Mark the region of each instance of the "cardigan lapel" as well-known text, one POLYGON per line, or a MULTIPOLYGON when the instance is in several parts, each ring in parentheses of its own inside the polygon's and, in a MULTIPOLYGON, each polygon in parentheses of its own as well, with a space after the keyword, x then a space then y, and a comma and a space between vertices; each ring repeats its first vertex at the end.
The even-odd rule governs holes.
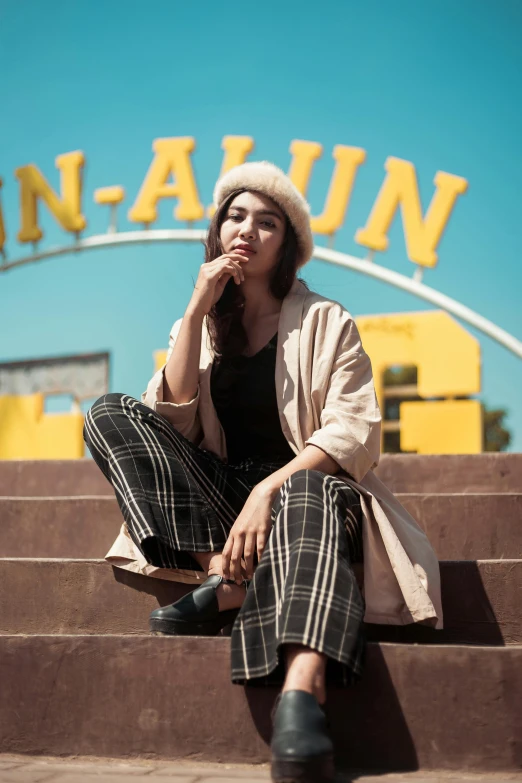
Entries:
POLYGON ((300 377, 300 337, 304 305, 307 289, 297 278, 290 291, 283 301, 278 326, 278 339, 275 374, 276 392, 280 421, 283 432, 293 451, 297 454, 305 447, 300 426, 298 404, 300 377))

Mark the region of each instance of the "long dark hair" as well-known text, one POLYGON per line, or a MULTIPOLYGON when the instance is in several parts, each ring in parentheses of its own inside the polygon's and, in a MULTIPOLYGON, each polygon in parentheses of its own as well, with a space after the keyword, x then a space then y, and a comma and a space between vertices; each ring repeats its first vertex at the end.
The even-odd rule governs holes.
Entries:
MULTIPOLYGON (((222 356, 232 357, 241 355, 248 344, 248 339, 242 323, 242 317, 245 299, 232 277, 226 285, 221 297, 208 313, 208 330, 216 358, 222 356)), ((296 277, 298 260, 298 246, 296 234, 287 216, 285 234, 279 258, 272 272, 269 287, 271 294, 277 299, 282 300, 288 294, 296 277)), ((205 263, 209 263, 224 253, 220 239, 220 230, 231 202, 237 195, 249 189, 241 188, 232 192, 217 209, 210 223, 205 243, 205 263)))

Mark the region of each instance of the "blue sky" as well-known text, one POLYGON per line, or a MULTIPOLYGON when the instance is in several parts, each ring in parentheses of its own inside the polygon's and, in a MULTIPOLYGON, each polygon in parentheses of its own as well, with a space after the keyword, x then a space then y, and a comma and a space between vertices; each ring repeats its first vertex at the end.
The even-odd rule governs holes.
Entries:
MULTIPOLYGON (((287 170, 292 139, 316 140, 324 146, 323 158, 316 163, 308 194, 313 214, 321 213, 332 170, 331 152, 336 143, 364 147, 368 157, 359 170, 346 221, 336 237, 336 249, 361 256, 367 252, 353 241, 356 229, 364 225, 382 182, 386 157, 395 156, 415 163, 424 212, 433 194, 433 177, 439 169, 467 178, 468 193, 459 199, 438 249, 439 266, 426 272, 423 281, 475 310, 521 339, 520 187, 522 179, 522 46, 522 4, 516 0, 441 0, 431 3, 409 0, 238 3, 122 2, 0 0, 0 52, 2 63, 0 169, 8 254, 13 260, 29 251, 16 240, 19 207, 14 168, 33 161, 56 188, 59 183, 54 161, 58 154, 81 148, 86 156, 84 211, 88 221, 86 236, 106 231, 107 210, 92 203, 95 188, 121 183, 128 194, 119 215, 120 229, 135 227, 126 217, 150 163, 153 138, 192 135, 198 144, 192 160, 203 201, 209 205, 222 160, 221 141, 224 135, 251 135, 257 144, 250 159, 269 159, 287 170)), ((106 350, 111 352, 111 390, 140 396, 152 372, 152 350, 166 346, 170 326, 184 311, 202 255, 201 246, 180 245, 134 246, 60 257, 0 274, 0 361, 106 350)), ((355 315, 432 309, 429 304, 374 280, 312 260, 303 277, 320 293, 339 300, 355 315)), ((482 347, 482 399, 488 407, 506 407, 513 438, 510 450, 522 452, 522 363, 501 346, 470 328, 482 347)), ((414 268, 406 256, 401 222, 393 221, 389 250, 375 261, 411 277, 414 268)), ((42 248, 69 240, 41 207, 42 248)), ((172 200, 160 204, 157 228, 174 226, 172 200)))

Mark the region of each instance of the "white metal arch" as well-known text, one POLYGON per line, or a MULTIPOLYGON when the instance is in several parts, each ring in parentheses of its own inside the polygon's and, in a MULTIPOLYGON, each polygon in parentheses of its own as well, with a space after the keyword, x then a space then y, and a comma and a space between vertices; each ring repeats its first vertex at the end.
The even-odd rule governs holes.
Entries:
MULTIPOLYGON (((362 259, 327 248, 316 246, 314 250, 314 258, 373 277, 412 294, 433 304, 461 319, 493 339, 522 359, 522 342, 495 324, 464 305, 424 284, 418 280, 412 279, 367 260, 362 259)), ((52 248, 12 261, 5 261, 0 264, 0 271, 4 272, 23 265, 62 255, 78 253, 90 249, 109 247, 134 243, 143 244, 160 242, 187 242, 204 241, 207 232, 203 229, 150 229, 137 231, 108 233, 78 240, 70 245, 52 248)))

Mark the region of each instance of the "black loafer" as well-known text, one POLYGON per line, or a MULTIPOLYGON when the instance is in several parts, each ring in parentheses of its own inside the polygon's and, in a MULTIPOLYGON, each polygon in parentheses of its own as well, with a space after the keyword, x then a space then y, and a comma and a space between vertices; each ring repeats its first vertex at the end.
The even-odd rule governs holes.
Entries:
POLYGON ((271 744, 272 759, 271 768, 272 780, 276 783, 331 783, 335 776, 333 744, 329 735, 326 715, 313 694, 300 690, 289 690, 279 695, 273 715, 273 732, 271 744))
POLYGON ((236 618, 240 608, 220 612, 216 595, 216 589, 222 582, 236 584, 233 580, 227 580, 219 575, 212 575, 201 585, 171 605, 154 610, 150 615, 149 626, 152 633, 156 634, 179 635, 202 635, 215 636, 226 626, 232 624, 236 618))

